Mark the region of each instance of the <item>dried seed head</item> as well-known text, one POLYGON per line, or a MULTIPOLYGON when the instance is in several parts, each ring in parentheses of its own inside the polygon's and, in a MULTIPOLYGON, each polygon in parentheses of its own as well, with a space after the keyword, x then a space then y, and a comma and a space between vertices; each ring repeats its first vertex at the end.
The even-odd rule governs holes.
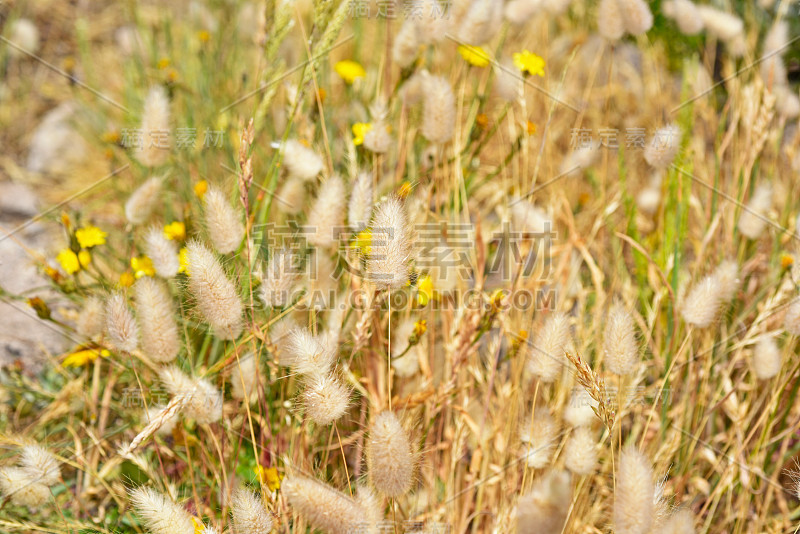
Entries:
POLYGON ((791 335, 796 336, 800 336, 800 298, 797 297, 792 300, 787 309, 784 319, 784 329, 791 335))
POLYGON ((338 233, 344 225, 344 208, 346 196, 345 186, 340 176, 334 175, 322 184, 308 215, 308 223, 312 228, 312 232, 306 235, 308 242, 319 247, 331 247, 338 243, 338 233))
POLYGON ((455 98, 450 83, 443 76, 427 76, 424 83, 423 122, 421 130, 424 137, 433 143, 440 144, 446 143, 452 138, 455 128, 456 111, 455 104, 455 98))
POLYGON ((317 176, 323 170, 323 160, 316 152, 294 139, 290 139, 283 145, 283 164, 287 168, 290 178, 296 178, 305 181, 309 180, 317 176))
POLYGON ((307 328, 295 328, 289 334, 286 344, 286 358, 282 359, 281 364, 290 366, 295 373, 303 375, 326 375, 331 371, 336 359, 336 346, 333 351, 321 336, 314 336, 307 328))
POLYGON ((658 534, 695 534, 694 518, 690 510, 686 509, 684 509, 673 512, 658 531, 658 534))
POLYGON ((639 210, 644 213, 652 216, 657 211, 661 201, 661 192, 660 188, 648 186, 639 193, 636 200, 639 210))
POLYGON ((353 184, 348 209, 348 222, 351 228, 354 232, 358 232, 366 228, 371 218, 373 205, 373 177, 371 173, 367 172, 360 172, 353 184))
POLYGON ((653 525, 655 488, 653 478, 653 472, 649 461, 643 454, 633 447, 626 447, 620 455, 616 477, 616 492, 614 504, 613 520, 615 532, 619 534, 647 534, 653 525))
POLYGON ((625 33, 625 22, 622 15, 621 7, 617 0, 601 0, 598 6, 597 17, 597 28, 601 36, 610 41, 615 41, 620 39, 625 33))
POLYGON ((103 303, 98 297, 91 297, 86 300, 78 318, 76 327, 79 334, 88 339, 92 339, 101 334, 104 327, 104 314, 103 303))
MULTIPOLYGON (((8 35, 8 40, 18 47, 31 54, 35 54, 39 49, 40 45, 40 33, 34 22, 26 18, 18 18, 9 24, 10 29, 8 35)), ((13 47, 9 47, 8 52, 11 57, 16 58, 24 56, 25 52, 13 47)))
POLYGON ((224 339, 236 338, 241 331, 243 307, 233 283, 227 276, 216 256, 204 245, 198 241, 193 241, 187 244, 188 287, 196 302, 196 306, 203 319, 213 327, 216 335, 224 339))
POLYGON ((305 182, 299 178, 293 177, 287 179, 276 196, 276 207, 288 214, 293 215, 297 215, 302 211, 305 200, 306 194, 305 182))
POLYGON ((524 24, 543 8, 541 0, 511 0, 504 6, 504 16, 512 25, 520 26, 524 24))
POLYGON ((177 275, 180 268, 179 254, 175 242, 166 238, 163 231, 159 228, 153 227, 149 229, 144 238, 145 242, 145 251, 148 257, 152 260, 153 266, 157 274, 163 278, 171 278, 177 275))
POLYGON ((633 372, 639 360, 639 350, 632 316, 620 303, 614 303, 609 312, 604 334, 604 349, 606 365, 611 372, 618 375, 627 375, 633 372))
POLYGON ((127 352, 131 352, 135 351, 138 344, 139 333, 135 318, 127 304, 124 296, 120 293, 116 293, 110 296, 106 304, 106 329, 113 345, 119 350, 127 352))
POLYGON ((23 447, 21 459, 19 464, 22 470, 26 473, 30 480, 48 486, 52 486, 58 483, 61 475, 59 464, 55 457, 44 448, 36 444, 33 444, 23 447))
POLYGON ((626 31, 633 35, 639 35, 648 31, 653 26, 653 16, 647 3, 645 0, 616 0, 620 7, 620 12, 623 19, 626 31))
POLYGON ((723 260, 711 275, 715 277, 719 285, 721 303, 726 304, 730 303, 733 299, 740 286, 739 271, 738 264, 732 260, 723 260))
POLYGON ((245 234, 245 229, 242 223, 240 214, 231 206, 226 195, 220 190, 215 187, 210 187, 203 197, 205 221, 209 237, 216 250, 223 254, 233 252, 237 249, 245 234))
POLYGON ((578 475, 590 475, 594 473, 597 467, 598 458, 597 443, 589 427, 583 426, 575 429, 566 444, 564 449, 565 461, 565 466, 572 472, 578 475))
POLYGON ((409 438, 396 415, 389 410, 378 415, 371 425, 367 447, 367 457, 370 480, 377 490, 389 497, 398 497, 404 495, 410 490, 413 479, 414 458, 409 438))
POLYGON ((247 398, 249 403, 254 403, 258 397, 258 380, 259 376, 258 367, 258 361, 253 353, 249 353, 239 358, 238 363, 234 362, 231 377, 231 393, 233 397, 240 400, 247 398))
POLYGON ((529 467, 537 469, 548 466, 557 443, 559 429, 558 425, 547 410, 538 406, 533 415, 533 422, 529 419, 523 422, 520 431, 520 439, 523 444, 523 451, 522 456, 526 461, 529 467))
POLYGON ((393 61, 401 68, 406 68, 413 64, 416 58, 422 43, 420 32, 416 21, 411 18, 407 18, 396 35, 393 43, 392 54, 393 61))
POLYGON ((719 280, 715 277, 711 275, 705 277, 691 289, 683 303, 681 312, 685 322, 699 328, 706 328, 714 321, 720 308, 722 293, 719 280))
POLYGON ((670 166, 677 154, 680 148, 681 138, 681 132, 677 125, 672 124, 656 130, 650 142, 645 146, 644 157, 648 164, 657 169, 665 169, 670 166))
POLYGON ((234 491, 232 498, 231 506, 233 518, 233 530, 234 534, 266 534, 272 531, 273 525, 272 516, 265 507, 260 497, 248 490, 241 488, 234 491))
POLYGON ((274 252, 268 264, 266 265, 262 274, 262 283, 260 291, 260 296, 267 306, 274 307, 283 307, 290 303, 292 292, 297 276, 296 268, 293 261, 295 253, 288 249, 284 249, 279 251, 274 252))
POLYGON ((597 408, 598 402, 592 398, 588 391, 583 386, 576 386, 573 390, 570 400, 564 410, 563 419, 570 425, 577 427, 589 425, 598 419, 593 408, 597 408))
POLYGON ((332 375, 320 375, 316 374, 309 377, 306 382, 306 386, 301 399, 306 415, 314 422, 319 425, 328 425, 342 416, 347 409, 350 398, 350 391, 339 379, 332 375))
POLYGON ((696 5, 690 0, 670 0, 662 4, 662 11, 664 15, 674 20, 680 31, 686 35, 695 35, 702 31, 704 24, 696 5))
POLYGON ((375 153, 382 154, 386 153, 391 146, 393 139, 389 132, 389 127, 384 120, 377 120, 364 136, 363 146, 368 150, 375 153))
POLYGON ((464 18, 461 22, 457 33, 459 40, 469 45, 480 45, 489 41, 499 28, 502 23, 503 11, 503 2, 498 2, 495 0, 474 0, 471 5, 464 18))
POLYGON ((562 313, 553 313, 546 321, 534 339, 534 343, 529 349, 528 369, 536 377, 545 382, 552 382, 561 374, 561 370, 566 361, 564 355, 566 351, 572 350, 569 321, 568 317, 562 313))
POLYGON ((516 509, 517 527, 518 534, 559 534, 563 531, 571 501, 571 487, 569 474, 565 471, 559 470, 551 470, 542 476, 537 477, 530 491, 519 498, 516 509))
POLYGON ((162 189, 162 178, 156 177, 152 177, 146 181, 133 192, 127 201, 124 208, 126 219, 130 223, 135 225, 145 223, 152 213, 156 205, 162 189))
POLYGON ((511 208, 511 216, 514 228, 519 231, 532 234, 536 237, 540 238, 551 235, 553 225, 552 216, 539 207, 526 200, 518 200, 511 208))
POLYGON ((367 278, 381 289, 396 289, 404 286, 409 279, 410 269, 408 263, 411 252, 411 238, 407 218, 403 204, 396 198, 390 198, 378 205, 372 223, 371 250, 367 265, 367 278))
POLYGON ((165 163, 169 155, 170 105, 165 89, 160 86, 152 86, 149 91, 144 103, 141 127, 145 140, 140 145, 136 153, 136 158, 144 165, 148 167, 155 167, 165 163), (152 139, 158 139, 158 142, 151 142, 152 139))
POLYGON ((181 506, 173 502, 160 493, 152 489, 144 487, 140 487, 130 491, 130 499, 137 513, 142 519, 146 527, 151 534, 195 534, 195 529, 191 515, 181 506))
POLYGON ((141 347, 144 353, 153 360, 160 363, 172 361, 177 355, 180 350, 181 342, 177 325, 174 316, 174 311, 172 299, 167 288, 163 283, 148 277, 143 277, 137 281, 134 287, 137 312, 142 338, 141 347))
POLYGON ((769 183, 760 183, 755 189, 745 209, 741 212, 738 224, 738 229, 744 236, 750 239, 757 239, 763 232, 768 222, 767 215, 772 206, 773 189, 769 183))
POLYGON ((282 481, 281 492, 295 511, 305 518, 312 527, 330 534, 348 534, 359 531, 364 524, 365 512, 361 506, 352 498, 324 484, 312 479, 292 475, 287 477, 282 481))
POLYGON ((752 357, 752 368, 757 377, 762 380, 767 380, 774 377, 781 371, 782 359, 781 351, 773 337, 764 337, 754 346, 752 357))
POLYGON ((734 15, 719 10, 708 5, 698 5, 697 9, 703 22, 705 27, 710 34, 724 41, 730 41, 742 35, 744 28, 743 20, 734 15))
POLYGON ((0 494, 7 498, 10 498, 12 503, 22 506, 26 506, 32 509, 37 509, 43 504, 49 502, 51 496, 50 489, 44 484, 32 480, 28 474, 22 468, 14 467, 4 467, 0 469, 0 494))
POLYGON ((158 435, 167 436, 171 435, 176 425, 179 421, 178 414, 167 415, 167 407, 158 405, 149 406, 144 415, 144 419, 147 425, 148 424, 155 420, 163 419, 163 423, 159 427, 156 432, 158 435))
POLYGON ((186 402, 183 409, 186 416, 196 420, 199 424, 209 424, 222 419, 222 397, 218 389, 205 378, 191 378, 175 366, 162 369, 159 375, 167 391, 176 398, 183 398, 186 402))

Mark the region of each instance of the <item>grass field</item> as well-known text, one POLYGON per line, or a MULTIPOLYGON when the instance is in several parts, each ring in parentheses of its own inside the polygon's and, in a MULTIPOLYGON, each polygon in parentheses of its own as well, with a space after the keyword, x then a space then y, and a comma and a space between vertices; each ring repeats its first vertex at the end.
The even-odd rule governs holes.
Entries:
POLYGON ((21 293, 8 290, 15 281, 0 279, 0 300, 64 336, 64 352, 43 351, 0 367, 0 532, 201 534, 332 533, 795 533, 800 526, 800 298, 800 131, 800 4, 791 1, 583 0, 320 0, 89 2, 0 2, 0 184, 21 184, 35 193, 41 212, 31 221, 0 225, 0 237, 23 248, 41 283, 21 293), (47 247, 27 246, 22 232, 32 221, 49 229, 47 247))

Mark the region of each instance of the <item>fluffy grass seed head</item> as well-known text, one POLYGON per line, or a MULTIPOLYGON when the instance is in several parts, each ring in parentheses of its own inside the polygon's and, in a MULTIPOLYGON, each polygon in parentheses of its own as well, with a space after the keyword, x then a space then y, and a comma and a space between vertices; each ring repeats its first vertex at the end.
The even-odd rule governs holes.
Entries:
POLYGON ((126 218, 129 223, 136 225, 146 222, 151 215, 156 205, 162 189, 163 178, 158 177, 151 177, 136 189, 126 201, 124 209, 126 218))
POLYGON ((82 309, 79 314, 76 326, 78 334, 88 339, 92 339, 101 334, 104 328, 104 305, 101 299, 94 297, 90 297, 85 301, 82 309))
POLYGON ((742 35, 744 28, 743 20, 735 15, 728 13, 707 5, 698 5, 697 9, 705 27, 710 34, 719 39, 725 41, 732 41, 736 38, 742 35))
POLYGON ((286 180, 276 196, 276 207, 285 213, 291 215, 297 215, 302 211, 306 195, 306 190, 305 181, 296 177, 291 177, 286 180))
POLYGON ((231 507, 233 518, 233 534, 266 534, 272 531, 273 525, 273 520, 271 514, 265 507, 260 497, 247 489, 239 488, 233 492, 231 503, 231 507))
POLYGON ((196 302, 196 307, 203 319, 211 325, 216 335, 224 339, 236 338, 241 333, 243 308, 234 284, 227 276, 221 264, 212 251, 198 241, 192 241, 187 244, 188 287, 196 302))
POLYGON ((665 16, 674 20, 679 30, 686 35, 695 35, 701 32, 704 28, 704 24, 696 5, 690 0, 670 0, 662 4, 662 11, 665 16))
POLYGON ((523 25, 529 20, 538 12, 543 8, 541 0, 511 0, 505 4, 504 11, 504 16, 512 25, 519 26, 523 25))
POLYGON ((631 446, 627 446, 620 454, 616 476, 616 492, 613 511, 614 533, 619 534, 647 534, 652 527, 655 508, 654 502, 655 488, 652 467, 649 460, 639 451, 631 446))
POLYGON ((773 192, 772 187, 768 182, 764 182, 757 185, 745 209, 741 211, 740 217, 737 226, 740 232, 747 238, 754 240, 759 238, 767 226, 767 215, 772 206, 772 200, 773 192))
POLYGON ((391 147, 393 139, 389 131, 389 125, 383 120, 379 120, 374 122, 373 126, 364 135, 363 146, 370 151, 379 154, 385 154, 391 147))
POLYGON ((759 340, 754 347, 751 362, 751 366, 756 376, 761 380, 767 380, 773 378, 780 372, 782 363, 782 356, 781 351, 775 339, 770 335, 759 340))
POLYGON ((563 416, 565 422, 573 427, 577 427, 591 425, 597 418, 593 408, 597 408, 598 403, 583 386, 578 385, 573 388, 571 397, 564 409, 563 416))
POLYGON ((33 480, 25 470, 19 467, 13 467, 9 466, 0 468, 0 494, 7 498, 10 498, 11 502, 17 505, 26 506, 31 509, 37 509, 50 500, 51 493, 47 485, 33 480))
POLYGON ((256 357, 253 353, 249 353, 239 358, 238 363, 233 362, 233 371, 230 378, 231 384, 231 394, 234 398, 242 400, 247 396, 248 400, 251 404, 257 400, 258 396, 258 361, 256 357))
POLYGON ((328 248, 338 244, 338 233, 344 224, 346 192, 343 180, 339 175, 334 175, 321 184, 318 194, 309 212, 307 224, 313 229, 307 236, 308 242, 313 245, 328 248))
POLYGON ((796 336, 800 336, 800 297, 795 297, 787 308, 784 319, 784 329, 791 335, 796 336))
POLYGON ((305 181, 311 180, 319 174, 323 168, 323 160, 316 152, 299 141, 295 139, 291 139, 286 141, 283 147, 283 164, 287 169, 290 178, 296 178, 305 181))
POLYGON ((400 323, 391 333, 391 350, 392 360, 391 364, 397 376, 403 378, 409 377, 415 375, 419 369, 419 362, 418 357, 413 348, 409 349, 409 340, 415 329, 416 324, 414 318, 407 318, 400 323))
POLYGON ((373 198, 374 194, 373 187, 373 177, 371 173, 367 172, 360 172, 353 183, 348 208, 348 223, 352 232, 359 232, 365 229, 371 219, 373 206, 373 198))
POLYGON ((690 290, 681 307, 681 313, 686 323, 699 328, 706 328, 714 321, 720 308, 721 302, 721 298, 723 293, 718 279, 711 274, 705 277, 690 290))
POLYGON ((533 422, 530 418, 523 422, 520 431, 520 439, 523 444, 522 456, 531 468, 538 469, 549 465, 551 459, 557 443, 559 427, 557 423, 546 409, 538 407, 534 412, 533 422))
POLYGON ((299 476, 289 475, 282 481, 281 492, 287 500, 290 506, 314 528, 329 534, 349 534, 360 531, 365 521, 365 511, 354 499, 318 481, 299 476))
POLYGON ((687 509, 682 509, 674 512, 668 517, 656 534, 695 534, 694 518, 691 511, 687 509))
POLYGON ((222 419, 222 397, 218 389, 205 378, 192 378, 187 375, 176 366, 163 368, 159 375, 167 391, 176 398, 184 398, 186 401, 183 409, 186 416, 196 420, 199 424, 209 424, 222 419))
POLYGON ((727 304, 731 302, 739 288, 741 282, 739 276, 739 267, 735 260, 723 260, 712 274, 718 282, 720 291, 720 299, 723 304, 727 304))
POLYGON ((220 253, 225 254, 236 251, 244 236, 245 229, 241 219, 241 215, 231 206, 226 194, 216 187, 209 187, 203 198, 205 222, 209 237, 214 247, 220 253))
POLYGON ((328 425, 342 416, 346 411, 350 401, 350 390, 333 374, 322 375, 316 373, 306 378, 304 391, 301 395, 301 402, 304 408, 306 416, 318 425, 328 425))
POLYGON ((144 246, 146 254, 151 260, 157 275, 166 279, 172 278, 176 276, 180 268, 180 264, 179 253, 175 242, 166 238, 162 229, 155 227, 151 227, 144 236, 144 246))
POLYGON ((135 156, 142 164, 148 167, 154 167, 164 164, 169 156, 170 105, 166 90, 159 85, 150 88, 144 103, 141 126, 144 138, 137 150, 135 156), (151 142, 152 139, 158 139, 158 142, 151 142))
POLYGON ((598 458, 597 443, 590 428, 586 426, 582 426, 574 429, 565 446, 564 452, 565 460, 565 466, 572 472, 578 475, 584 476, 593 474, 597 470, 598 458))
POLYGON ((23 447, 19 464, 21 468, 31 480, 49 486, 53 486, 59 482, 61 474, 59 464, 55 457, 51 454, 43 447, 37 444, 31 444, 23 447))
POLYGON ((566 362, 564 355, 566 351, 571 350, 572 345, 570 331, 569 319, 564 313, 553 313, 546 321, 534 338, 534 343, 529 349, 528 369, 533 375, 544 382, 553 382, 561 373, 562 367, 566 362))
POLYGON ((195 534, 195 527, 190 514, 181 506, 173 502, 165 496, 151 488, 139 487, 130 491, 130 499, 138 515, 144 523, 148 531, 152 534, 195 534))
POLYGON ((286 342, 286 357, 281 361, 281 365, 289 365, 295 373, 308 376, 326 375, 331 371, 337 356, 336 349, 339 347, 330 347, 322 336, 315 336, 306 328, 295 328, 289 332, 286 342))
POLYGON ((628 375, 635 371, 636 364, 640 361, 639 354, 639 349, 637 341, 633 318, 629 311, 619 303, 615 303, 611 308, 608 314, 604 335, 604 352, 606 365, 611 372, 618 375, 628 375))
POLYGON ((624 35, 626 30, 621 7, 617 0, 600 0, 597 10, 597 28, 601 36, 610 41, 617 41, 624 35))
POLYGON ((620 12, 623 19, 626 31, 632 35, 640 35, 645 33, 653 27, 653 16, 648 4, 645 0, 616 0, 620 7, 620 12))
POLYGON ((563 531, 571 500, 571 485, 569 473, 562 470, 551 470, 542 476, 536 478, 530 491, 519 497, 516 508, 517 534, 559 534, 563 531))
POLYGON ((401 68, 406 68, 413 64, 419 52, 422 41, 419 28, 415 20, 411 18, 407 18, 396 35, 392 47, 392 60, 401 68))
POLYGON ((270 260, 265 266, 261 276, 260 296, 266 305, 272 307, 283 307, 289 304, 292 296, 292 290, 297 279, 297 273, 293 258, 296 256, 290 249, 285 249, 274 252, 270 260))
POLYGON ((523 83, 522 77, 510 58, 504 58, 499 64, 494 66, 494 70, 495 78, 493 88, 494 92, 501 98, 507 102, 512 103, 517 101, 520 97, 522 93, 523 83))
POLYGON ((413 481, 414 461, 414 455, 409 437, 396 415, 390 411, 384 411, 375 417, 370 429, 367 445, 368 472, 372 483, 378 491, 389 497, 399 497, 407 493, 410 489, 413 481))
POLYGON ((174 315, 175 311, 170 293, 164 283, 149 277, 143 277, 136 282, 134 287, 137 315, 141 332, 141 350, 154 361, 161 363, 172 361, 177 355, 181 347, 181 340, 177 324, 174 315))
POLYGON ((644 157, 648 164, 657 169, 664 169, 668 168, 676 156, 680 148, 681 138, 681 132, 677 125, 672 124, 656 130, 650 142, 645 145, 644 157))
POLYGON ((136 350, 139 339, 139 330, 133 314, 127 304, 125 297, 122 293, 114 293, 109 298, 106 304, 106 330, 113 345, 119 350, 131 353, 136 350))
POLYGON ((469 45, 477 46, 488 42, 497 31, 502 23, 503 13, 503 2, 499 2, 495 0, 474 0, 458 26, 457 33, 459 40, 469 45))
POLYGON ((424 84, 423 117, 423 122, 421 130, 424 137, 433 143, 440 144, 448 142, 454 134, 456 114, 455 97, 451 86, 448 80, 441 76, 432 75, 425 78, 424 84))
POLYGON ((368 280, 383 289, 395 289, 405 286, 409 279, 410 273, 409 261, 411 254, 411 234, 404 206, 399 199, 392 197, 382 202, 376 208, 371 227, 372 236, 371 243, 371 249, 367 264, 367 274, 368 280))
POLYGON ((179 420, 178 413, 175 413, 170 416, 166 416, 167 407, 158 405, 149 405, 144 415, 144 419, 147 425, 148 424, 155 420, 163 419, 163 422, 156 431, 157 434, 164 436, 172 435, 173 431, 179 420))

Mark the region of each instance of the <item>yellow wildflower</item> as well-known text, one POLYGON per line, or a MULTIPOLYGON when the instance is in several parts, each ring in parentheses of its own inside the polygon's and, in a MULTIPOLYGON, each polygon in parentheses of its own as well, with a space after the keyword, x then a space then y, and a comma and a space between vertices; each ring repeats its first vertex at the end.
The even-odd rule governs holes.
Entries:
POLYGON ((169 67, 170 63, 171 63, 169 58, 167 57, 163 57, 158 61, 157 66, 160 69, 164 69, 168 67, 169 67))
POLYGON ((207 531, 206 530, 205 526, 201 519, 193 516, 191 518, 194 528, 194 534, 203 534, 207 531))
POLYGON ((489 122, 488 116, 484 113, 483 113, 476 115, 476 123, 478 127, 485 130, 488 126, 489 122))
POLYGON ((357 234, 353 242, 354 248, 358 249, 362 255, 369 255, 371 249, 372 233, 371 229, 365 229, 357 234))
POLYGON ((202 42, 204 43, 209 41, 210 39, 210 34, 207 30, 202 30, 197 33, 197 35, 198 39, 202 42))
POLYGON ((86 268, 91 262, 91 255, 88 250, 82 249, 77 256, 80 264, 82 268, 86 268))
POLYGON ((355 146, 359 146, 363 144, 366 133, 372 129, 372 123, 355 123, 352 127, 353 138, 353 142, 355 146))
POLYGON ((784 270, 785 269, 789 267, 794 263, 794 259, 792 255, 784 253, 781 257, 781 266, 784 270))
POLYGON ((175 221, 168 224, 164 227, 164 234, 167 239, 174 240, 184 240, 186 236, 185 228, 185 224, 180 221, 175 221))
POLYGON ((149 257, 145 256, 131 258, 131 269, 132 267, 136 279, 142 278, 144 276, 154 276, 155 272, 152 261, 149 257))
POLYGON ((42 298, 38 297, 32 297, 27 299, 27 303, 36 313, 38 317, 45 320, 51 318, 51 311, 48 305, 42 298))
POLYGON ((95 226, 86 226, 76 230, 75 235, 81 248, 87 249, 96 246, 105 244, 106 242, 107 233, 95 226))
POLYGON ((418 288, 417 299, 419 306, 426 306, 429 301, 434 297, 434 293, 433 280, 429 274, 425 274, 418 279, 417 290, 418 288))
POLYGON ((61 365, 64 367, 79 367, 84 366, 98 358, 98 356, 107 357, 110 355, 109 351, 105 349, 100 350, 91 348, 89 349, 83 349, 75 351, 66 356, 61 365))
POLYGON ((461 45, 457 48, 459 53, 465 61, 474 66, 482 68, 488 66, 490 62, 490 58, 486 50, 479 46, 461 45))
POLYGON ((188 251, 185 247, 180 249, 179 254, 179 272, 185 273, 189 274, 188 267, 188 251))
POLYGON ((404 181, 398 190, 398 196, 402 199, 407 198, 412 191, 413 187, 408 181, 404 181))
POLYGON ((78 256, 70 249, 63 249, 57 255, 56 259, 67 274, 73 274, 80 270, 81 266, 78 256))
POLYGON ((202 200, 208 188, 208 184, 206 180, 203 180, 194 185, 194 192, 196 196, 202 200))
POLYGON ((366 74, 365 69, 357 62, 350 60, 344 60, 336 63, 334 67, 335 72, 348 84, 353 84, 356 78, 363 78, 366 74))
POLYGON ((527 50, 524 50, 520 53, 513 53, 513 63, 521 72, 542 77, 544 76, 544 72, 545 62, 543 58, 527 50))
POLYGON ((537 129, 536 124, 530 121, 527 121, 526 126, 526 130, 528 134, 528 135, 532 135, 536 133, 537 129))
POLYGON ((120 275, 119 285, 123 287, 128 287, 132 286, 135 280, 134 276, 131 272, 127 271, 120 275))
POLYGON ((101 139, 105 142, 114 144, 119 143, 121 139, 121 135, 119 131, 115 130, 111 130, 104 133, 101 139))
POLYGON ((415 322, 414 325, 413 335, 418 339, 427 332, 427 321, 423 319, 415 322))
POLYGON ((273 492, 280 488, 281 481, 284 477, 284 475, 278 472, 275 467, 266 468, 259 464, 254 469, 261 485, 266 485, 269 490, 273 492))

